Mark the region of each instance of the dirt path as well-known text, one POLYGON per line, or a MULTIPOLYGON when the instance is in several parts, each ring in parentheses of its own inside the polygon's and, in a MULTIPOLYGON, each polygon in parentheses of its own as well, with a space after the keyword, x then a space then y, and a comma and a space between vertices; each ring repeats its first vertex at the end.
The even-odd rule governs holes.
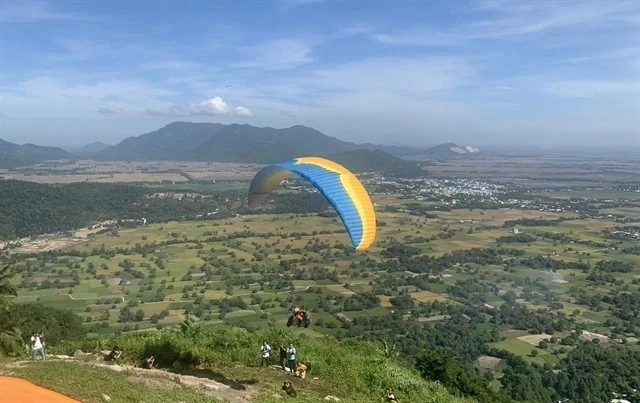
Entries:
MULTIPOLYGON (((245 385, 234 381, 220 382, 207 375, 200 377, 196 376, 179 374, 156 369, 146 369, 138 368, 128 365, 124 365, 106 364, 101 362, 85 361, 77 360, 73 358, 65 356, 55 356, 47 361, 61 361, 70 362, 79 365, 88 365, 118 372, 124 372, 128 374, 128 380, 132 382, 138 382, 146 384, 150 386, 171 388, 180 385, 185 385, 200 390, 205 393, 211 395, 224 402, 233 403, 251 403, 250 396, 253 391, 250 385, 245 385)), ((7 369, 19 367, 33 363, 33 361, 16 361, 3 366, 7 369)), ((0 373, 4 372, 0 368, 0 373)))

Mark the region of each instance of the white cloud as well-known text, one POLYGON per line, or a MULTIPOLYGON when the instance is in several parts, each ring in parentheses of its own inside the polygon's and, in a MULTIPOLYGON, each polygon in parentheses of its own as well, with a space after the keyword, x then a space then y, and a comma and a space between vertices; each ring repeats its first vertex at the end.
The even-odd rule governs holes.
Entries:
POLYGON ((251 112, 248 108, 241 106, 239 106, 235 108, 235 115, 238 116, 242 116, 253 117, 254 115, 252 111, 251 112))
POLYGON ((203 102, 196 104, 192 104, 189 109, 191 114, 197 116, 206 116, 223 115, 227 115, 230 113, 230 109, 228 105, 219 97, 215 97, 207 100, 203 102))
POLYGON ((0 107, 17 116, 82 116, 88 113, 94 113, 105 106, 104 100, 110 100, 108 106, 112 110, 156 109, 168 108, 172 103, 165 100, 170 97, 175 99, 176 94, 171 90, 140 80, 121 80, 101 81, 90 83, 71 83, 51 77, 43 76, 19 82, 13 85, 5 85, 0 91, 0 107))
POLYGON ((142 115, 151 116, 179 117, 190 116, 226 116, 249 117, 253 117, 254 115, 252 111, 243 106, 238 106, 233 109, 229 107, 227 103, 220 97, 214 97, 205 101, 187 106, 174 105, 164 110, 160 110, 146 109, 142 115))
POLYGON ((574 28, 583 31, 594 30, 607 26, 619 29, 626 27, 630 29, 637 27, 637 17, 631 19, 628 15, 637 15, 637 7, 632 1, 588 2, 562 2, 540 1, 535 2, 519 1, 487 1, 483 2, 473 2, 470 11, 490 11, 496 14, 494 18, 481 20, 452 26, 444 30, 432 28, 418 27, 392 33, 380 33, 372 35, 375 40, 384 44, 429 46, 456 45, 478 40, 513 39, 525 35, 574 28))
POLYGON ((163 71, 161 70, 170 71, 190 70, 204 67, 202 65, 190 62, 183 60, 163 60, 161 61, 141 64, 140 67, 143 70, 154 70, 163 71))
POLYGON ((0 22, 34 22, 46 20, 79 20, 86 19, 86 17, 75 14, 51 10, 51 2, 37 1, 32 0, 30 1, 4 0, 0 5, 0 22))
POLYGON ((246 68, 255 68, 267 70, 278 70, 289 69, 313 62, 313 57, 311 56, 312 50, 311 44, 303 40, 295 39, 281 39, 268 41, 258 46, 243 49, 249 53, 249 60, 235 64, 235 67, 246 68))
POLYGON ((637 81, 614 81, 592 80, 563 80, 549 83, 544 89, 545 92, 555 95, 567 98, 581 98, 619 95, 638 94, 640 90, 640 83, 637 81))
POLYGON ((102 107, 98 109, 98 114, 111 115, 123 114, 125 113, 123 109, 121 108, 102 107))

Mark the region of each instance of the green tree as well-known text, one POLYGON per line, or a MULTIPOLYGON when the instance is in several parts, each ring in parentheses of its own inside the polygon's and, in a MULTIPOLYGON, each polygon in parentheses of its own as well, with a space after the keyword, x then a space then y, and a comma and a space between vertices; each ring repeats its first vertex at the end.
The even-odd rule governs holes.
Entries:
POLYGON ((81 317, 68 310, 59 309, 43 305, 39 303, 27 304, 12 305, 10 309, 0 313, 0 326, 4 329, 19 329, 22 334, 26 335, 30 335, 36 332, 42 331, 47 342, 53 345, 63 340, 76 340, 86 336, 86 331, 82 325, 83 321, 81 317))
POLYGON ((6 265, 5 267, 0 270, 0 308, 8 308, 10 302, 6 296, 17 296, 17 289, 7 281, 15 274, 10 270, 10 265, 6 265))
MULTIPOLYGON (((14 327, 10 324, 0 320, 0 355, 7 356, 17 352, 23 343, 23 339, 20 330, 14 327)), ((0 310, 8 313, 12 303, 6 296, 8 295, 17 296, 17 289, 7 281, 15 274, 10 269, 10 265, 7 265, 0 270, 0 310)))

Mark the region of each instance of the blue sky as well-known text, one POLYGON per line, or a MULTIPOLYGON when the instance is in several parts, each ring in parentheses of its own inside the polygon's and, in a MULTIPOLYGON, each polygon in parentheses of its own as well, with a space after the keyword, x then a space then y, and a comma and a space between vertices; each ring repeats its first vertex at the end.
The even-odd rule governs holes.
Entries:
POLYGON ((3 0, 0 4, 0 137, 13 142, 58 145, 84 144, 98 139, 111 145, 127 137, 151 131, 175 120, 249 123, 258 126, 287 127, 298 124, 310 126, 332 136, 351 141, 411 145, 432 145, 447 141, 476 145, 597 145, 640 146, 640 4, 636 1, 503 1, 463 0, 383 1, 346 0, 206 1, 31 1, 3 0))

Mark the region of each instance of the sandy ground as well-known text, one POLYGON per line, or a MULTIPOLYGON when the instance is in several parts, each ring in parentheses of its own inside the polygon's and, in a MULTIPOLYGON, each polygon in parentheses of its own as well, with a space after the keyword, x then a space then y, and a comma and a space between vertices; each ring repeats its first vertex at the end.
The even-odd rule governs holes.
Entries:
POLYGON ((593 340, 597 338, 601 340, 602 341, 608 341, 609 339, 608 337, 604 335, 591 332, 587 331, 583 331, 582 335, 580 336, 588 340, 593 340))

